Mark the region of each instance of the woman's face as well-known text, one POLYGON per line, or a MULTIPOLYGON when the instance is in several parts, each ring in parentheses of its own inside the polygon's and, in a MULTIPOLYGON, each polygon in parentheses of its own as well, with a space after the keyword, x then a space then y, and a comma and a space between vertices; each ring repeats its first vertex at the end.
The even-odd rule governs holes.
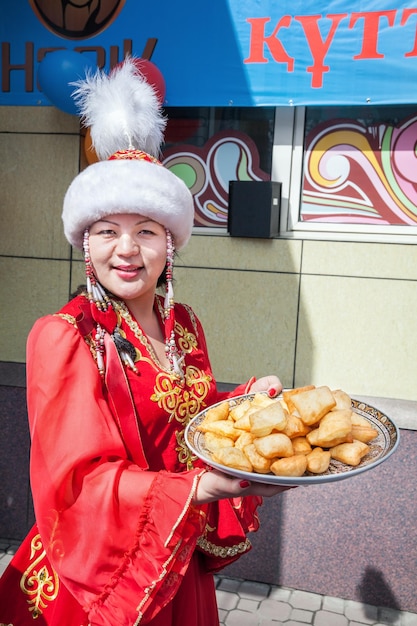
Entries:
POLYGON ((107 216, 90 227, 89 245, 91 261, 98 281, 113 294, 126 301, 149 297, 153 299, 158 279, 165 267, 166 259, 166 232, 164 227, 158 223, 146 217, 136 214, 119 214, 107 216))

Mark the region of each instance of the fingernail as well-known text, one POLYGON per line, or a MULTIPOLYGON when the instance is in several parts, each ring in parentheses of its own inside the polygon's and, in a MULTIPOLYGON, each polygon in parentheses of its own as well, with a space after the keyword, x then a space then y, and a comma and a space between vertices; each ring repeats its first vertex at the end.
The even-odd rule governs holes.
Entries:
POLYGON ((250 482, 246 480, 241 480, 239 484, 242 489, 246 488, 250 486, 250 482))
POLYGON ((270 398, 275 397, 276 393, 276 390, 272 388, 268 390, 268 394, 270 398))

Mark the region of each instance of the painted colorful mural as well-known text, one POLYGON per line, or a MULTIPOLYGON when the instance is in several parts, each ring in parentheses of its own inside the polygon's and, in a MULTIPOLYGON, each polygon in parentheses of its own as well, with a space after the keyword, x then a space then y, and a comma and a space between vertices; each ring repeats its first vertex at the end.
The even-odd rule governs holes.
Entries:
POLYGON ((304 170, 300 216, 301 221, 385 225, 417 225, 417 113, 396 125, 380 123, 369 126, 357 120, 341 119, 320 123, 307 133, 304 156, 304 170))
POLYGON ((255 143, 246 133, 229 130, 217 133, 208 140, 202 148, 191 145, 184 145, 179 148, 175 147, 164 152, 163 164, 184 180, 194 197, 195 213, 195 226, 227 227, 229 181, 269 180, 270 176, 259 168, 259 153, 255 143))

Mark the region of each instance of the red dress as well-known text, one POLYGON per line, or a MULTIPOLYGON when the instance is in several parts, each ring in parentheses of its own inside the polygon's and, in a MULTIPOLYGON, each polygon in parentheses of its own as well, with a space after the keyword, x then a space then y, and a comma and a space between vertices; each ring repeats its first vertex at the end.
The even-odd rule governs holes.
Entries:
MULTIPOLYGON (((98 371, 92 339, 94 332, 85 296, 76 297, 57 314, 40 319, 29 334, 27 363, 28 411, 31 436, 30 476, 37 522, 0 580, 0 624, 19 626, 35 623, 51 626, 131 626, 144 623, 159 626, 218 626, 217 606, 212 574, 251 548, 245 534, 258 528, 256 510, 262 499, 251 497, 223 500, 209 505, 195 506, 191 502, 204 467, 184 444, 184 430, 189 420, 206 407, 228 396, 217 391, 209 362, 203 329, 190 307, 175 304, 176 344, 185 356, 183 380, 162 367, 145 335, 122 302, 114 301, 119 330, 136 348, 136 372, 119 364, 110 386, 98 371), (131 397, 137 410, 135 417, 131 397)), ((162 301, 157 295, 154 306, 162 322, 162 301)), ((110 347, 107 343, 107 369, 111 378, 110 347)), ((245 393, 245 386, 240 386, 231 395, 245 393)))

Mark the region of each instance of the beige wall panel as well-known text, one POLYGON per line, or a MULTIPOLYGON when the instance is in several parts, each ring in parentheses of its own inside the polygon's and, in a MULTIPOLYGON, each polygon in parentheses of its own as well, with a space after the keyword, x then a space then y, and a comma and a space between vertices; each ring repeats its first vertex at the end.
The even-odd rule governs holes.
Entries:
POLYGON ((352 394, 416 400, 417 360, 417 332, 415 322, 415 312, 417 308, 417 291, 415 282, 404 281, 315 276, 303 276, 301 282, 300 318, 298 331, 295 381, 297 386, 309 383, 340 387, 352 394))
POLYGON ((233 269, 246 269, 264 271, 289 272, 298 272, 300 268, 302 241, 297 241, 273 239, 255 239, 233 238, 226 235, 211 236, 195 234, 184 251, 180 251, 177 265, 182 265, 197 267, 223 267, 233 269))
POLYGON ((417 280, 417 246, 401 244, 318 241, 305 241, 303 247, 302 272, 310 274, 323 274, 348 276, 390 278, 396 278, 417 280))
POLYGON ((68 133, 77 134, 79 131, 79 117, 65 113, 52 106, 48 107, 44 106, 37 107, 33 106, 0 106, 0 132, 20 133, 24 132, 37 133, 68 133))
POLYGON ((0 278, 3 296, 2 307, 2 317, 0 331, 1 361, 25 362, 26 358, 25 353, 27 336, 36 319, 46 314, 55 312, 68 300, 69 277, 70 263, 63 261, 54 261, 12 258, 0 258, 0 278))
POLYGON ((18 256, 53 258, 69 258, 70 249, 64 237, 61 218, 63 197, 70 182, 77 172, 78 164, 79 140, 77 136, 65 135, 56 135, 2 134, 0 138, 0 159, 3 165, 0 172, 0 247, 2 254, 18 256))
POLYGON ((202 322, 205 330, 213 369, 217 380, 224 382, 239 383, 245 381, 253 375, 258 377, 273 373, 278 374, 284 385, 290 386, 292 382, 297 310, 298 276, 291 274, 275 274, 232 271, 182 269, 176 268, 175 299, 190 304, 202 322))
POLYGON ((84 261, 73 261, 71 265, 71 293, 74 293, 80 285, 84 285, 86 281, 85 278, 85 266, 84 261))
POLYGON ((73 248, 72 251, 72 257, 74 261, 83 261, 84 259, 82 251, 78 250, 77 248, 73 248))

